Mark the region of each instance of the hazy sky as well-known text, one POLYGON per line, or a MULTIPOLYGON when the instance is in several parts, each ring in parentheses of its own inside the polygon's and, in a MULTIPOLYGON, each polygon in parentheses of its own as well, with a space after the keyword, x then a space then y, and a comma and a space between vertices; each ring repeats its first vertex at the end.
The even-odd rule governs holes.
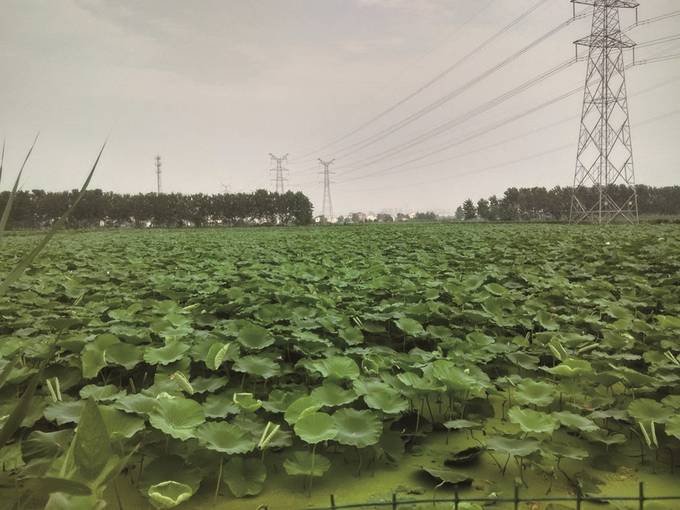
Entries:
MULTIPOLYGON (((305 191, 320 209, 323 188, 314 158, 337 159, 332 193, 336 211, 426 210, 451 211, 465 198, 501 193, 507 186, 569 185, 573 177, 581 94, 576 94, 498 129, 485 129, 580 86, 585 74, 585 62, 579 62, 529 90, 436 136, 385 159, 380 153, 411 141, 426 131, 465 114, 574 56, 572 41, 590 32, 590 18, 577 21, 512 63, 421 118, 371 145, 362 142, 469 82, 571 16, 569 0, 551 0, 434 85, 364 130, 320 152, 315 150, 344 135, 409 94, 466 54, 538 1, 526 0, 0 0, 0 135, 7 138, 6 174, 13 175, 36 131, 41 137, 27 172, 24 188, 67 189, 79 186, 103 139, 111 138, 92 187, 123 192, 147 192, 155 189, 154 155, 162 154, 164 191, 199 192, 243 191, 272 186, 268 153, 291 153, 288 187, 305 191), (430 157, 426 155, 446 145, 455 145, 430 157)), ((628 82, 638 182, 656 185, 680 184, 680 59, 629 69, 628 82)), ((640 42, 680 33, 680 16, 630 30, 630 36, 640 42)), ((641 0, 641 20, 677 10, 678 0, 641 0)), ((680 52, 680 40, 638 49, 638 59, 680 52)), ((631 25, 635 14, 622 11, 622 26, 631 25)), ((7 190, 9 178, 0 187, 7 190)))

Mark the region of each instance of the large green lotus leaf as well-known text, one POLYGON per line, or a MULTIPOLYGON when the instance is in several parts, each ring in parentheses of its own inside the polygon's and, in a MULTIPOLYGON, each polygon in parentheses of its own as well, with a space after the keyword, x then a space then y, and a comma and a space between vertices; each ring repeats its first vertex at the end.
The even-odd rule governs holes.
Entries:
POLYGON ((78 423, 82 412, 85 401, 81 400, 76 401, 69 401, 57 402, 50 405, 45 409, 43 415, 49 421, 55 422, 60 426, 69 423, 78 423))
POLYGON ((566 411, 559 412, 553 412, 552 414, 560 423, 562 425, 569 428, 586 432, 594 432, 600 429, 599 428, 596 423, 589 419, 580 415, 566 411))
POLYGON ((141 418, 128 414, 109 406, 100 406, 99 410, 111 440, 119 440, 132 438, 136 433, 145 429, 145 420, 141 418))
POLYGON ((657 423, 665 423, 674 414, 673 410, 666 407, 662 404, 653 400, 645 398, 641 398, 631 402, 628 408, 628 413, 638 421, 645 422, 653 421, 657 423))
POLYGON ((213 393, 227 385, 229 381, 229 378, 225 376, 219 377, 199 377, 192 379, 190 383, 193 389, 194 393, 213 393))
POLYGON ((319 412, 313 412, 300 417, 295 423, 294 428, 295 434, 308 444, 315 444, 334 439, 338 432, 335 422, 331 416, 325 413, 319 412))
POLYGON ((440 482, 453 485, 467 485, 472 484, 473 478, 466 474, 446 467, 423 467, 421 469, 432 477, 440 482))
POLYGON ((559 423, 557 419, 550 415, 545 413, 536 411, 529 409, 525 409, 515 406, 508 411, 508 417, 511 422, 519 425, 523 432, 543 434, 541 433, 551 434, 559 427, 559 423))
POLYGON ((271 378, 280 374, 280 366, 269 358, 252 355, 248 355, 238 359, 233 366, 233 370, 239 372, 246 373, 250 375, 258 376, 267 379, 271 378))
POLYGON ((145 466, 139 481, 138 486, 141 493, 152 500, 152 504, 158 508, 172 508, 168 506, 161 505, 170 504, 171 500, 187 500, 183 495, 188 493, 187 486, 190 490, 190 496, 196 493, 200 485, 201 475, 198 470, 190 466, 180 457, 172 455, 158 457, 145 466), (155 498, 151 497, 150 492, 156 494, 155 498), (150 491, 153 486, 154 490, 150 491))
POLYGON ((142 414, 149 415, 158 405, 158 400, 151 396, 139 393, 135 394, 129 394, 116 400, 111 406, 129 413, 142 414))
POLYGON ((272 345, 276 341, 268 330, 260 326, 253 324, 245 324, 239 331, 237 340, 245 347, 255 350, 260 350, 272 345))
POLYGON ((424 335, 425 331, 421 323, 415 320, 410 318, 403 317, 395 321, 398 328, 408 336, 414 337, 418 337, 424 335))
POLYGON ((483 288, 489 293, 499 297, 506 296, 510 291, 505 287, 497 283, 486 284, 483 288))
POLYGON ((223 392, 209 395, 206 399, 203 405, 205 416, 209 418, 224 418, 232 414, 238 414, 240 410, 239 406, 234 402, 233 398, 234 392, 232 391, 223 392))
POLYGON ((120 390, 117 386, 113 385, 100 386, 94 385, 86 385, 79 392, 81 399, 85 400, 92 397, 96 401, 107 401, 116 400, 126 395, 126 390, 120 390))
POLYGON ((307 414, 316 412, 324 405, 311 396, 303 396, 294 401, 285 411, 284 418, 287 423, 291 425, 295 424, 301 417, 307 414))
POLYGON ((676 415, 670 418, 666 421, 665 428, 666 434, 673 436, 678 439, 680 439, 680 415, 676 414, 676 415))
POLYGON ((488 376, 480 370, 476 370, 472 368, 463 369, 456 366, 456 364, 448 360, 437 360, 425 368, 424 372, 445 385, 449 391, 475 391, 487 387, 489 382, 488 376))
MULTIPOLYGON (((32 428, 41 418, 46 417, 45 413, 48 407, 48 399, 40 396, 34 396, 30 403, 30 405, 21 421, 20 426, 26 428, 32 428)), ((15 409, 17 405, 17 401, 12 399, 7 398, 5 402, 0 403, 0 429, 4 426, 11 414, 15 409)), ((73 416, 77 422, 80 412, 80 408, 74 410, 73 416)), ((50 403, 49 407, 53 407, 55 403, 50 403)), ((55 421, 53 417, 50 421, 55 421)))
POLYGON ((272 413, 284 413, 291 404, 300 397, 305 396, 305 392, 303 390, 295 388, 290 390, 276 389, 270 393, 267 400, 262 403, 263 408, 272 413))
POLYGON ((419 376, 412 372, 404 372, 397 375, 397 379, 406 386, 412 388, 417 391, 428 392, 442 392, 445 390, 445 386, 441 383, 432 379, 419 376))
POLYGON ((656 318, 658 322, 660 327, 664 330, 680 330, 680 317, 676 317, 659 315, 656 318))
POLYGON ((143 360, 143 349, 139 346, 130 344, 128 343, 120 342, 111 345, 106 349, 105 356, 107 364, 113 364, 123 366, 126 370, 131 370, 143 360))
POLYGON ((535 405, 541 407, 545 407, 551 404, 554 400, 556 393, 555 385, 539 381, 535 381, 530 379, 523 379, 517 386, 517 388, 514 394, 515 398, 520 404, 529 405, 535 405))
POLYGON ((207 448, 212 450, 231 455, 248 453, 257 447, 257 442, 251 434, 237 426, 226 422, 210 422, 202 425, 196 430, 196 436, 201 444, 207 448))
POLYGON ((593 369, 589 362, 583 360, 569 359, 556 366, 550 368, 542 367, 542 369, 550 373, 562 377, 572 378, 593 373, 593 369))
POLYGON ((463 419, 458 419, 456 420, 451 420, 443 423, 444 427, 450 430, 473 429, 482 427, 482 423, 463 419))
POLYGON ((680 395, 669 395, 662 399, 662 403, 666 406, 667 406, 677 411, 680 411, 680 395))
POLYGON ((21 442, 16 442, 0 448, 0 465, 4 471, 9 472, 18 470, 25 465, 22 455, 22 446, 21 442))
POLYGON ((559 323, 555 319, 553 315, 540 309, 535 318, 535 319, 541 326, 543 328, 548 331, 555 331, 559 329, 559 323))
POLYGON ((28 462, 35 459, 44 458, 55 458, 67 450, 72 440, 74 432, 71 428, 52 432, 44 432, 36 430, 32 431, 28 436, 21 444, 23 458, 28 462))
POLYGON ((240 355, 240 349, 237 343, 232 342, 224 344, 219 342, 215 342, 210 347, 204 357, 199 356, 206 364, 209 369, 214 370, 218 370, 221 366, 223 362, 228 360, 235 361, 240 355))
POLYGON ((149 414, 149 420, 152 426, 173 437, 180 440, 187 440, 195 437, 195 428, 205 422, 205 418, 202 407, 199 403, 193 400, 179 397, 174 398, 162 398, 158 399, 158 406, 149 414))
POLYGON ((266 467, 260 459, 244 459, 240 457, 234 457, 225 464, 223 468, 223 481, 235 497, 240 498, 248 496, 256 496, 262 492, 267 475, 266 467))
POLYGON ((81 359, 83 378, 88 379, 94 378, 98 375, 99 371, 107 365, 106 358, 106 350, 113 345, 120 343, 120 340, 115 336, 110 334, 98 335, 93 341, 86 345, 81 353, 81 359))
POLYGON ((487 438, 486 443, 487 449, 518 457, 525 457, 539 450, 540 448, 540 442, 529 439, 517 439, 501 436, 492 436, 487 438))
POLYGON ((337 432, 335 440, 341 444, 361 448, 373 445, 379 442, 383 427, 381 421, 375 413, 367 410, 360 411, 352 409, 341 409, 333 414, 333 418, 337 432))
POLYGON ((173 480, 169 480, 150 486, 146 492, 153 506, 160 509, 167 509, 175 507, 191 498, 194 492, 191 486, 173 480))
POLYGON ((358 345, 364 342, 364 336, 360 328, 354 327, 349 327, 339 331, 340 338, 344 340, 347 344, 351 346, 358 345))
POLYGON ((285 460, 283 465, 287 475, 294 476, 321 477, 331 468, 331 461, 327 458, 318 454, 313 455, 309 452, 303 451, 295 451, 290 457, 285 460))
POLYGON ((399 392, 383 382, 375 380, 356 380, 354 383, 354 388, 357 393, 363 396, 365 402, 370 408, 380 410, 387 414, 398 414, 404 411, 408 408, 408 402, 399 392))
POLYGON ((315 360, 307 365, 311 370, 319 372, 323 377, 332 380, 355 379, 359 376, 360 372, 358 365, 351 358, 344 356, 333 356, 320 360, 315 360))
POLYGON ((80 473, 84 474, 88 480, 93 480, 99 475, 107 461, 113 454, 107 428, 97 405, 93 399, 87 399, 84 404, 74 438, 73 449, 73 459, 80 473))
POLYGON ((482 348, 487 347, 495 343, 494 338, 477 331, 466 334, 466 340, 468 344, 474 348, 482 348))
POLYGON ((190 348, 190 346, 181 342, 176 341, 172 341, 167 343, 164 347, 158 348, 147 348, 143 357, 144 361, 152 365, 168 365, 183 358, 185 354, 190 348))
POLYGON ((573 446, 560 443, 556 443, 552 441, 545 441, 541 446, 542 453, 547 453, 556 457, 564 458, 581 461, 589 457, 589 453, 587 450, 573 446))
POLYGON ((540 361, 538 357, 528 354, 524 352, 519 351, 506 354, 506 356, 510 362, 526 370, 537 370, 538 366, 537 365, 539 361, 540 361))
POLYGON ((326 382, 321 386, 316 388, 311 392, 311 397, 327 407, 336 407, 348 404, 356 400, 358 397, 354 391, 350 389, 345 389, 338 385, 331 382, 326 382))

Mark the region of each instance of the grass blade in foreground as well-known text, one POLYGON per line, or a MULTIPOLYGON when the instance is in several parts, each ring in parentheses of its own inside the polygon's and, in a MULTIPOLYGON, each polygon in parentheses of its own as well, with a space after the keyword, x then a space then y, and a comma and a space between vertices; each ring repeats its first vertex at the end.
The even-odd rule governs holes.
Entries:
MULTIPOLYGON (((17 191, 23 171, 38 139, 38 135, 37 134, 21 166, 12 190, 10 193, 8 201, 0 218, 0 241, 4 234, 9 217, 17 191)), ((3 145, 3 153, 2 157, 4 161, 4 142, 3 145)), ((2 173, 0 169, 0 178, 2 173)))
POLYGON ((25 270, 41 252, 77 206, 81 199, 82 199, 93 176, 102 154, 106 145, 106 141, 102 146, 92 167, 78 195, 67 211, 55 222, 47 233, 33 249, 21 259, 17 265, 0 284, 0 297, 4 296, 11 285, 18 280, 25 270))

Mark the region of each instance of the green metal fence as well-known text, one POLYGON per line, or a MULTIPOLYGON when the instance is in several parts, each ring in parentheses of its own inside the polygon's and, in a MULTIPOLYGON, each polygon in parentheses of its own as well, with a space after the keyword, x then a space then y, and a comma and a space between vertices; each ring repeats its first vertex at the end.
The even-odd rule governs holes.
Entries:
POLYGON ((514 510, 519 510, 521 503, 573 503, 575 510, 582 510, 584 503, 590 502, 602 504, 608 502, 629 502, 637 503, 637 509, 644 510, 647 502, 678 501, 676 508, 680 509, 680 495, 674 496, 649 496, 645 494, 644 482, 639 482, 638 496, 592 496, 584 495, 579 489, 575 496, 564 496, 522 497, 519 487, 515 487, 513 498, 473 497, 462 497, 456 492, 452 498, 407 499, 399 500, 397 494, 393 494, 391 501, 358 503, 350 504, 339 504, 334 495, 330 495, 330 506, 313 508, 308 510, 332 510, 355 509, 388 508, 395 510, 409 506, 413 506, 441 504, 449 504, 452 510, 459 510, 461 503, 495 504, 504 503, 514 504, 514 510))

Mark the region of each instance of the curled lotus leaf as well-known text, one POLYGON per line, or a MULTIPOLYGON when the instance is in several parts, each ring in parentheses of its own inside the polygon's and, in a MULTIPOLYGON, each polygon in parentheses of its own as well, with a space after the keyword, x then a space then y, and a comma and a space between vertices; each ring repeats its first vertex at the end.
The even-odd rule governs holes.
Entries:
POLYGON ((387 414, 398 414, 404 411, 408 408, 408 403, 398 391, 383 382, 376 380, 357 380, 354 384, 355 391, 362 396, 367 406, 373 409, 380 410, 387 414))
POLYGON ((262 403, 263 408, 272 413, 284 413, 289 406, 297 399, 305 395, 303 391, 297 389, 291 390, 274 389, 269 395, 267 400, 262 403))
POLYGON ((552 415, 559 421, 561 425, 572 429, 587 432, 594 432, 600 429, 597 424, 590 419, 567 411, 563 411, 559 412, 553 412, 552 415))
POLYGON ((322 408, 323 404, 311 396, 304 396, 297 399, 289 405, 284 414, 284 418, 287 423, 291 425, 295 424, 299 419, 307 414, 315 412, 322 408))
POLYGON ((460 486, 461 485, 467 485, 472 484, 473 478, 466 474, 447 467, 425 467, 425 466, 420 469, 441 483, 460 486))
POLYGON ((336 407, 348 404, 354 401, 359 397, 357 395, 353 390, 344 388, 332 382, 325 382, 322 386, 316 388, 311 392, 311 397, 327 407, 336 407))
POLYGON ((250 496, 256 496, 262 492, 267 475, 266 467, 260 459, 236 457, 234 457, 223 466, 223 480, 233 495, 238 498, 250 496))
POLYGON ((259 409, 262 405, 262 401, 256 399, 252 393, 234 393, 232 397, 233 403, 239 407, 243 411, 252 413, 259 409))
POLYGON ((310 445, 334 439, 338 432, 335 422, 331 416, 325 413, 319 412, 314 412, 306 414, 298 419, 294 426, 294 430, 297 436, 310 445))
POLYGON ((257 442, 252 435, 238 426, 225 422, 210 422, 202 425, 196 429, 195 436, 203 446, 211 450, 232 455, 247 453, 255 449, 257 442))
POLYGON ((508 417, 511 422, 519 425, 523 432, 529 433, 546 434, 552 434, 559 426, 558 420, 554 417, 545 413, 529 409, 525 409, 515 406, 508 411, 508 417))
POLYGON ((593 373, 593 369, 589 362, 583 360, 569 359, 556 366, 550 368, 542 367, 545 371, 558 376, 568 378, 573 378, 593 373))
POLYGON ((455 420, 451 420, 444 423, 444 427, 450 430, 475 429, 481 428, 482 424, 479 422, 472 421, 464 419, 457 419, 455 420))
POLYGON ((501 436, 492 436, 487 438, 486 443, 487 449, 518 457, 525 457, 535 452, 540 450, 540 442, 532 439, 518 439, 501 436))
POLYGON ((265 379, 271 378, 280 374, 280 367, 276 362, 266 357, 249 355, 240 358, 233 364, 233 370, 239 372, 246 373, 250 375, 261 377, 265 379))
POLYGON ((149 415, 149 420, 152 426, 158 429, 176 439, 183 440, 193 439, 196 427, 205 422, 205 417, 202 406, 194 400, 178 397, 176 398, 162 398, 158 399, 158 405, 149 415))
POLYGON ((443 384, 433 379, 422 377, 412 372, 404 372, 397 375, 397 379, 406 386, 412 388, 417 391, 426 392, 437 392, 444 391, 445 388, 443 384))
POLYGON ((239 330, 237 340, 245 347, 254 350, 261 350, 272 345, 275 341, 275 339, 267 329, 257 325, 248 323, 239 330))
POLYGON ((556 393, 555 385, 539 381, 535 381, 530 379, 523 379, 517 386, 517 388, 514 394, 515 398, 520 404, 527 405, 535 405, 539 407, 545 407, 550 405, 554 400, 556 393))
POLYGON ((451 361, 447 360, 438 360, 427 366, 425 370, 426 374, 431 376, 445 385, 448 391, 479 391, 489 386, 489 378, 484 372, 475 367, 465 368, 461 368, 451 361))
POLYGON ((550 441, 546 441, 541 446, 542 453, 547 453, 556 457, 564 458, 581 461, 589 457, 589 452, 582 448, 561 443, 558 443, 550 441))
POLYGON ((309 452, 303 451, 295 451, 290 457, 285 460, 283 465, 287 475, 294 476, 321 477, 331 468, 331 461, 322 455, 317 454, 313 455, 309 452))
POLYGON ((333 418, 337 432, 335 440, 341 444, 361 448, 374 445, 379 442, 383 427, 382 422, 374 412, 366 410, 361 411, 345 408, 334 413, 333 418))
POLYGON ((648 422, 653 421, 657 423, 664 423, 674 414, 673 410, 654 400, 645 398, 641 398, 631 402, 628 408, 628 412, 632 417, 641 422, 648 422))
POLYGON ((166 509, 173 508, 192 497, 193 491, 189 485, 178 482, 172 480, 168 480, 151 486, 148 489, 147 494, 154 507, 161 509, 166 509))
POLYGON ((143 356, 144 361, 152 365, 168 365, 183 358, 185 354, 190 348, 190 346, 181 342, 175 341, 170 341, 165 346, 158 348, 147 348, 143 356))

